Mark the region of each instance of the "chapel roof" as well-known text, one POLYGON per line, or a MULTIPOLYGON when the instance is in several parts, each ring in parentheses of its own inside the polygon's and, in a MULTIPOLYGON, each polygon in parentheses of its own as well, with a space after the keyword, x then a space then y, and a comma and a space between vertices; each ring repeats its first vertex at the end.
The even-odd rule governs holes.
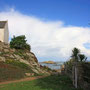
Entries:
POLYGON ((8 22, 6 21, 0 21, 0 28, 4 28, 6 23, 8 22))

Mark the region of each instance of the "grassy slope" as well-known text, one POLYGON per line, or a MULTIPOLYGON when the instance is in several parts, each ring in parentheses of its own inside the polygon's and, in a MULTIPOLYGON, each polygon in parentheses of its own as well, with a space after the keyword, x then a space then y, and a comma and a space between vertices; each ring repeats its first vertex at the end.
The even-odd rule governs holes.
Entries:
POLYGON ((4 85, 0 85, 0 90, 82 90, 80 89, 75 89, 72 85, 72 83, 68 77, 64 76, 49 76, 44 78, 31 81, 27 81, 23 82, 15 83, 4 85))
POLYGON ((21 63, 17 64, 19 63, 14 63, 14 66, 12 63, 8 64, 3 62, 0 62, 0 82, 10 80, 14 80, 22 78, 26 77, 25 76, 25 72, 30 72, 28 73, 33 72, 24 65, 22 64, 24 63, 21 63), (20 65, 19 66, 19 64, 20 64, 20 65), (22 69, 22 67, 23 67, 23 68, 22 69))

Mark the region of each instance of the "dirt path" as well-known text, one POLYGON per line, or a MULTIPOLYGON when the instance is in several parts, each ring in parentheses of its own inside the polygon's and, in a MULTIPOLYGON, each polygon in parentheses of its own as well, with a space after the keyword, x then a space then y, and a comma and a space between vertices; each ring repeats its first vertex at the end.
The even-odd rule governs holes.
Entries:
POLYGON ((0 85, 5 84, 13 83, 17 82, 28 81, 34 80, 37 79, 47 77, 45 76, 38 76, 34 77, 30 77, 17 80, 11 81, 0 82, 0 85))

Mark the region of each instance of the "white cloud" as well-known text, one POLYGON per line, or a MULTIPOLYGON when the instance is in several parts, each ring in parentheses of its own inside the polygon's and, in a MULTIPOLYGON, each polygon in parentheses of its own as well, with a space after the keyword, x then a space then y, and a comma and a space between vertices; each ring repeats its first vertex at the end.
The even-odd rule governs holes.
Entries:
POLYGON ((83 44, 86 43, 90 43, 90 29, 89 27, 85 27, 69 26, 65 27, 63 22, 61 21, 44 21, 38 18, 32 16, 26 15, 23 14, 13 9, 10 9, 12 10, 0 12, 0 20, 8 20, 10 36, 11 38, 14 35, 18 36, 19 35, 26 35, 28 42, 31 46, 32 47, 32 51, 39 57, 48 57, 50 56, 60 58, 66 58, 70 56, 72 48, 75 47, 77 47, 81 49, 86 55, 90 56, 90 49, 86 49, 83 44))

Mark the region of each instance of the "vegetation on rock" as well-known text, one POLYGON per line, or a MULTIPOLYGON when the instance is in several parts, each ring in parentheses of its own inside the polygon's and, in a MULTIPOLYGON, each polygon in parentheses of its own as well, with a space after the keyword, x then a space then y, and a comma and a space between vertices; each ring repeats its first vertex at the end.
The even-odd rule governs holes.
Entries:
POLYGON ((29 70, 31 73, 32 71, 29 65, 26 64, 17 60, 10 59, 5 61, 6 64, 10 64, 14 66, 20 67, 20 68, 29 70))
POLYGON ((10 47, 13 48, 18 49, 22 49, 31 50, 31 49, 30 45, 26 43, 27 41, 25 36, 23 35, 19 36, 15 37, 14 35, 10 42, 10 47))
POLYGON ((17 79, 26 77, 26 74, 30 75, 34 75, 34 76, 42 74, 42 75, 47 74, 51 74, 45 69, 41 68, 35 55, 31 51, 24 49, 23 50, 21 49, 10 48, 9 44, 6 44, 2 42, 0 42, 0 65, 2 65, 0 68, 0 74, 1 72, 0 77, 0 81, 9 80, 17 79), (14 66, 14 71, 13 69, 14 66), (5 68, 2 68, 3 67, 5 68))

